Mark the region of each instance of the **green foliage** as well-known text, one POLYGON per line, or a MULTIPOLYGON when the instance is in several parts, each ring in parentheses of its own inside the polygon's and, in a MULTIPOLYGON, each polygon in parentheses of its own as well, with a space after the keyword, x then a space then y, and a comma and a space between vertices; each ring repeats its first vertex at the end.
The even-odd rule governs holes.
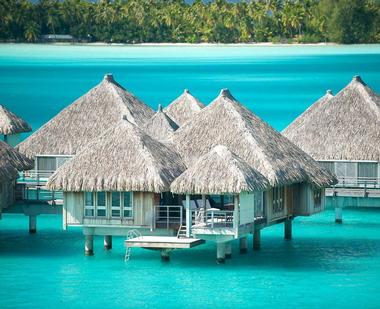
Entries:
POLYGON ((365 43, 380 42, 380 1, 376 0, 249 0, 233 3, 222 0, 216 0, 206 3, 201 0, 188 4, 183 0, 100 0, 96 3, 83 0, 41 0, 34 4, 26 0, 0 0, 0 40, 26 41, 36 42, 41 34, 70 34, 79 40, 85 40, 89 38, 93 41, 132 43, 149 42, 187 42, 191 43, 210 42, 233 43, 266 42, 291 42, 310 43, 328 41, 343 43, 365 43))

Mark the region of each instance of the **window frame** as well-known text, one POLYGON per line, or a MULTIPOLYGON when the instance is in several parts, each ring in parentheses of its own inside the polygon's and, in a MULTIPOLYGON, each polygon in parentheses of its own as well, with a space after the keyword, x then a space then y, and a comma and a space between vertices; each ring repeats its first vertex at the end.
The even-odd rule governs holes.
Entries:
POLYGON ((96 214, 95 209, 95 192, 85 191, 84 194, 84 217, 87 218, 92 218, 96 217, 95 214, 96 214), (91 194, 92 198, 91 196, 92 201, 92 205, 88 205, 87 203, 87 199, 86 195, 88 194, 91 194), (88 215, 86 212, 88 211, 92 211, 92 215, 88 215))
POLYGON ((95 192, 96 199, 95 203, 96 209, 96 218, 102 218, 100 219, 107 218, 108 218, 108 212, 107 205, 108 207, 107 196, 107 192, 105 191, 99 191, 95 192), (105 205, 99 205, 99 199, 98 195, 101 193, 104 193, 105 197, 104 199, 105 205), (99 215, 99 210, 105 212, 104 215, 104 216, 99 215))
POLYGON ((127 219, 133 219, 133 192, 129 191, 119 193, 121 194, 122 216, 122 218, 127 219), (128 193, 129 195, 129 205, 127 208, 125 205, 125 194, 128 193), (130 216, 127 216, 125 215, 126 211, 129 212, 130 216))
POLYGON ((283 213, 285 209, 284 200, 284 187, 274 187, 272 191, 272 213, 275 215, 283 213))
POLYGON ((114 219, 121 219, 122 217, 122 192, 111 191, 113 192, 109 192, 110 204, 110 217, 114 219), (113 196, 114 194, 118 195, 119 199, 119 205, 117 206, 116 207, 113 203, 113 196), (119 215, 114 215, 113 213, 114 211, 118 211, 119 215))

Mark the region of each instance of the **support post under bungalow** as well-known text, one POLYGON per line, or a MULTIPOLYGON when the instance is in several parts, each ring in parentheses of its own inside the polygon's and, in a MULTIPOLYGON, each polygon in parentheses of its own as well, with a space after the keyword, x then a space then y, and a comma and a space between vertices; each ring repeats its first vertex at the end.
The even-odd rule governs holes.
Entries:
POLYGON ((93 249, 93 235, 85 235, 85 255, 88 256, 92 256, 94 254, 93 249))
POLYGON ((338 223, 342 223, 342 208, 340 207, 335 207, 335 222, 338 223))
POLYGON ((191 209, 190 204, 190 195, 188 194, 186 194, 186 237, 188 237, 188 239, 191 235, 192 217, 191 209))
POLYGON ((243 254, 247 253, 247 246, 248 240, 247 242, 247 237, 243 237, 239 239, 240 245, 240 253, 243 254))
POLYGON ((206 199, 206 195, 203 194, 202 197, 202 201, 203 221, 205 223, 207 223, 207 210, 206 199))
POLYGON ((287 240, 291 240, 292 238, 292 220, 291 218, 287 218, 286 220, 285 218, 284 227, 284 238, 287 240))
POLYGON ((170 257, 169 252, 171 252, 167 249, 163 249, 159 250, 161 251, 161 260, 167 262, 171 261, 170 260, 170 257))
POLYGON ((104 238, 104 248, 105 250, 109 250, 112 249, 112 236, 110 235, 105 235, 104 238))
POLYGON ((225 255, 226 259, 228 259, 232 258, 232 241, 229 241, 225 243, 225 255))
POLYGON ((253 241, 253 250, 257 251, 260 250, 261 246, 261 229, 256 229, 254 230, 253 241))
POLYGON ((218 264, 225 263, 226 253, 226 243, 224 242, 218 242, 217 245, 217 262, 218 264))
POLYGON ((29 215, 29 233, 31 234, 35 234, 37 230, 37 216, 35 215, 29 215))

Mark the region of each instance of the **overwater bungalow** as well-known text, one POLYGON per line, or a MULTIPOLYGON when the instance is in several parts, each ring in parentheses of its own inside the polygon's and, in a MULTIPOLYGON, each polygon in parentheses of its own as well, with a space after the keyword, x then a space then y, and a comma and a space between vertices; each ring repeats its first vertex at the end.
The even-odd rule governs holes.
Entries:
POLYGON ((0 136, 3 141, 13 147, 17 145, 20 141, 20 134, 32 131, 32 129, 28 123, 24 120, 12 112, 7 109, 2 105, 0 105, 0 136))
POLYGON ((109 128, 113 126, 124 116, 131 122, 137 125, 142 126, 146 122, 154 115, 154 111, 148 106, 116 82, 112 74, 106 74, 100 83, 63 110, 16 147, 19 151, 29 157, 35 159, 34 171, 28 173, 29 176, 32 175, 36 182, 44 184, 49 176, 59 167, 68 160, 91 141, 99 136, 109 128))
POLYGON ((241 252, 247 251, 247 234, 254 233, 255 248, 260 247, 260 229, 270 225, 285 222, 285 238, 291 239, 292 219, 297 216, 312 214, 323 210, 324 187, 336 183, 336 178, 305 153, 235 100, 228 90, 223 90, 217 99, 174 132, 171 144, 165 144, 156 140, 124 118, 115 126, 109 129, 82 149, 51 176, 47 184, 50 190, 64 190, 64 226, 82 225, 85 236, 85 254, 93 254, 93 235, 103 235, 106 249, 112 247, 112 235, 128 236, 131 231, 139 231, 133 235, 142 235, 126 241, 127 247, 141 247, 161 250, 162 258, 168 258, 168 251, 177 248, 189 248, 206 240, 217 242, 217 259, 221 262, 231 253, 231 240, 240 239, 241 252))
POLYGON ((359 76, 355 76, 349 84, 334 97, 329 93, 311 106, 283 131, 284 135, 324 166, 336 174, 339 181, 335 186, 327 190, 327 203, 335 207, 336 211, 336 222, 342 222, 342 207, 351 206, 357 206, 380 207, 380 96, 362 81, 359 76))
POLYGON ((3 209, 8 207, 14 203, 15 199, 15 195, 14 188, 16 179, 19 171, 26 170, 32 168, 33 162, 6 143, 0 140, 0 218, 3 209))
POLYGON ((183 93, 165 108, 164 111, 179 127, 195 116, 199 111, 205 107, 205 105, 192 95, 188 89, 185 89, 183 93))
POLYGON ((163 110, 161 105, 159 105, 157 113, 144 124, 142 128, 147 134, 156 139, 160 141, 165 143, 169 143, 172 139, 174 133, 179 127, 176 122, 169 117, 163 110))

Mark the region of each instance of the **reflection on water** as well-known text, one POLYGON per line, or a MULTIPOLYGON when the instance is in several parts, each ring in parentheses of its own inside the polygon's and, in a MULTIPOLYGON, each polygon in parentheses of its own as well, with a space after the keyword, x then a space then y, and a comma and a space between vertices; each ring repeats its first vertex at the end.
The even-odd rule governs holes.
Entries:
POLYGON ((378 290, 380 286, 380 210, 344 209, 344 224, 335 224, 333 211, 329 210, 316 216, 295 219, 292 242, 283 240, 283 225, 277 225, 262 231, 262 251, 239 255, 238 240, 233 244, 233 258, 224 265, 216 265, 215 260, 216 246, 210 242, 192 249, 173 251, 171 263, 162 263, 157 252, 141 249, 133 249, 131 259, 127 264, 124 260, 123 238, 114 238, 114 248, 109 252, 103 251, 103 238, 97 237, 95 241, 95 256, 86 258, 83 254, 83 236, 79 228, 61 232, 61 217, 47 215, 38 217, 38 234, 32 235, 27 234, 27 216, 5 215, 0 224, 0 278, 2 285, 0 292, 1 308, 11 307, 50 306, 77 308, 91 306, 98 308, 111 306, 116 307, 170 308, 174 307, 195 308, 212 305, 217 308, 270 307, 289 308, 289 300, 297 308, 319 308, 325 304, 334 303, 337 307, 354 308, 362 305, 365 309, 378 306, 378 290))

